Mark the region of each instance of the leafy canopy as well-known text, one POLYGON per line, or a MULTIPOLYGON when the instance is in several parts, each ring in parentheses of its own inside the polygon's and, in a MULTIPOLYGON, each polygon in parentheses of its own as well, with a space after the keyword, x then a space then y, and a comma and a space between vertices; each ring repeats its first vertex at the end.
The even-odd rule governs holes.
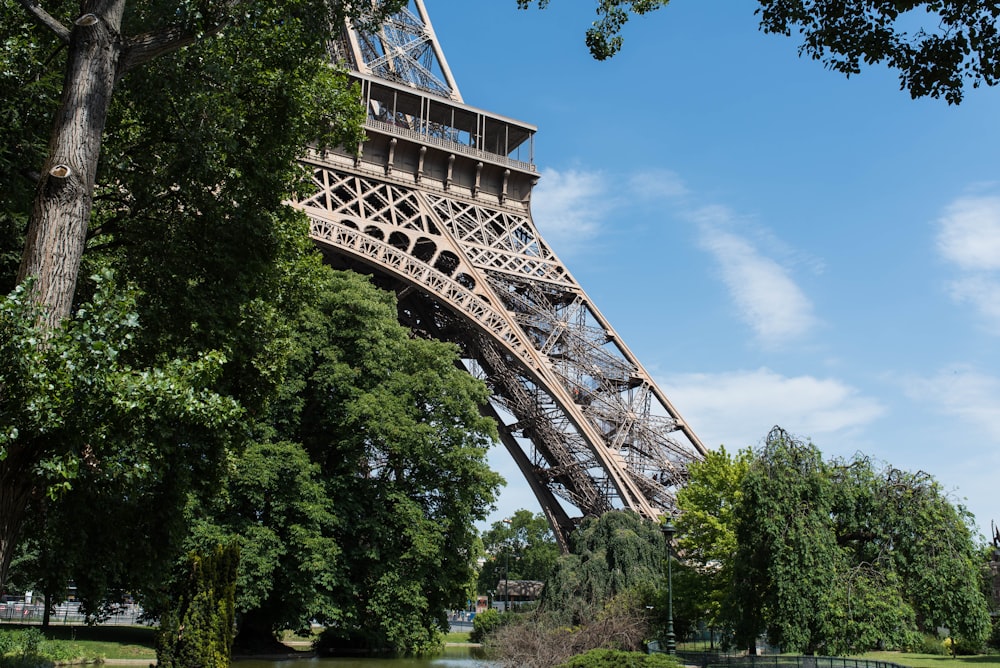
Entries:
POLYGON ((786 652, 821 652, 828 655, 852 654, 880 648, 903 650, 919 646, 921 634, 935 635, 944 626, 964 647, 981 647, 991 631, 981 584, 979 551, 975 544, 972 518, 962 506, 953 504, 930 475, 877 465, 864 456, 825 462, 814 444, 801 442, 776 426, 761 449, 732 458, 722 449, 690 467, 690 484, 677 497, 684 512, 678 523, 683 564, 675 584, 681 623, 691 610, 750 648, 761 633, 786 652), (704 604, 706 600, 718 603, 723 614, 704 604))
MULTIPOLYGON (((624 41, 620 34, 632 13, 640 15, 648 13, 668 4, 669 0, 597 0, 596 12, 599 17, 586 32, 586 44, 593 57, 598 60, 605 60, 613 56, 621 50, 624 41)), ((534 4, 541 8, 545 8, 551 0, 517 0, 518 8, 527 9, 534 4)))

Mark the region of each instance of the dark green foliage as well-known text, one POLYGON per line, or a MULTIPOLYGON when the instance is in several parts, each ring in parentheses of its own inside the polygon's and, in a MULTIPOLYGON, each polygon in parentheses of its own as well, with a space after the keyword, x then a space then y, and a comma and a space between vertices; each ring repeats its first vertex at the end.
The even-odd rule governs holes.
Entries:
MULTIPOLYGON (((206 388, 219 374, 224 358, 216 352, 164 361, 158 366, 133 365, 132 349, 138 326, 131 294, 120 294, 109 275, 95 281, 95 292, 56 332, 42 332, 23 286, 0 300, 0 484, 4 486, 0 524, 15 535, 29 501, 38 506, 60 500, 75 521, 64 526, 85 535, 88 552, 74 563, 91 565, 101 562, 103 539, 114 533, 153 528, 157 535, 136 542, 152 551, 157 542, 148 539, 176 535, 181 527, 180 507, 187 490, 206 490, 240 411, 236 403, 206 388), (103 511, 127 513, 140 503, 152 504, 132 517, 136 522, 114 523, 103 511)), ((130 536, 119 533, 106 544, 121 557, 130 560, 139 557, 130 547, 130 536)), ((73 564, 78 552, 68 552, 61 557, 73 564)), ((0 581, 4 579, 6 563, 0 563, 0 581)))
POLYGON ((344 570, 333 591, 339 607, 320 621, 349 632, 351 639, 378 648, 388 646, 398 651, 421 651, 436 644, 445 624, 444 611, 465 604, 465 587, 473 578, 475 521, 484 518, 500 480, 486 465, 486 452, 496 433, 494 424, 478 412, 488 395, 485 386, 457 367, 457 350, 451 345, 411 338, 397 320, 394 297, 373 288, 355 274, 337 275, 316 308, 324 316, 305 323, 301 331, 307 339, 300 420, 294 432, 320 467, 329 497, 337 500, 337 539, 343 551, 344 570))
POLYGON ((663 583, 665 576, 665 545, 658 525, 630 511, 611 511, 599 517, 586 519, 571 537, 571 553, 560 558, 553 574, 544 589, 543 604, 547 610, 558 611, 575 624, 592 619, 608 600, 633 588, 663 583))
POLYGON ((676 608, 681 624, 692 613, 708 624, 720 624, 723 637, 732 631, 742 647, 752 647, 761 632, 784 651, 844 655, 882 648, 905 650, 920 646, 922 634, 936 635, 939 628, 949 628, 955 647, 981 648, 989 633, 989 617, 981 585, 983 553, 973 542, 972 518, 962 506, 952 504, 930 475, 877 466, 860 454, 850 461, 824 462, 814 445, 800 442, 776 427, 768 436, 765 446, 748 460, 748 467, 720 452, 691 467, 691 482, 678 498, 685 513, 678 521, 684 563, 675 582, 676 608), (728 593, 720 600, 722 615, 716 615, 702 601, 728 593))
POLYGON ((473 620, 473 629, 470 635, 470 641, 476 643, 482 643, 492 633, 505 624, 512 620, 514 613, 502 613, 492 608, 477 614, 473 620))
POLYGON ((485 386, 457 367, 457 351, 450 345, 415 339, 398 323, 394 296, 377 289, 360 274, 334 272, 321 264, 304 261, 295 269, 308 279, 299 289, 310 296, 301 304, 290 329, 283 380, 261 417, 260 434, 271 438, 250 443, 241 457, 234 457, 224 489, 211 503, 190 506, 196 546, 229 537, 243 545, 238 607, 241 613, 240 646, 249 648, 267 645, 282 628, 305 629, 314 619, 333 629, 324 638, 325 645, 413 653, 436 646, 445 627, 444 611, 463 605, 473 573, 474 522, 484 517, 500 480, 485 463, 496 427, 477 410, 487 396, 485 386))
MULTIPOLYGON (((935 634, 939 627, 947 628, 969 646, 982 646, 989 633, 989 619, 982 590, 976 586, 982 555, 973 542, 972 518, 962 506, 951 504, 934 478, 922 472, 912 473, 889 467, 879 470, 868 459, 859 456, 850 462, 840 462, 832 471, 837 493, 834 503, 838 541, 855 567, 841 574, 842 586, 856 592, 874 588, 881 593, 871 598, 867 617, 880 620, 882 628, 872 628, 869 632, 901 647, 912 644, 913 629, 935 634), (900 628, 911 634, 900 636, 900 628)), ((855 619, 863 619, 866 614, 856 614, 855 619)))
POLYGON ((540 513, 532 515, 530 511, 521 509, 515 512, 509 521, 496 521, 482 536, 483 548, 488 557, 478 575, 478 590, 482 592, 494 590, 507 574, 509 567, 509 580, 547 581, 556 563, 560 552, 546 518, 540 513))
MULTIPOLYGON (((598 60, 605 60, 615 55, 622 48, 623 40, 620 34, 632 13, 642 15, 667 5, 670 0, 598 0, 596 11, 598 18, 586 32, 586 44, 592 56, 598 60)), ((549 0, 517 0, 518 7, 523 10, 535 4, 541 9, 549 4, 549 0)))
POLYGON ((220 546, 206 554, 190 554, 185 566, 187 571, 179 583, 180 590, 176 594, 177 606, 161 618, 161 627, 157 637, 157 665, 166 668, 229 668, 233 638, 235 633, 235 590, 239 556, 239 547, 231 545, 226 547, 220 546))
MULTIPOLYGON (((496 432, 478 410, 487 388, 458 369, 455 347, 411 339, 396 321, 395 300, 356 276, 334 275, 308 240, 306 219, 283 204, 308 176, 295 161, 306 145, 358 144, 364 112, 346 78, 328 66, 328 38, 346 16, 371 11, 373 3, 342 0, 251 0, 230 15, 231 2, 127 4, 125 36, 167 25, 197 32, 197 42, 130 72, 117 82, 104 135, 84 266, 91 271, 113 268, 120 283, 134 286, 127 319, 116 328, 89 329, 74 363, 110 359, 99 370, 119 383, 93 382, 87 367, 45 395, 32 385, 37 354, 57 346, 39 347, 43 332, 22 328, 8 339, 4 382, 11 382, 0 447, 32 436, 33 420, 59 450, 21 449, 1 462, 23 486, 19 502, 44 521, 33 523, 24 570, 53 593, 72 574, 94 613, 125 590, 141 595, 146 611, 163 614, 173 606, 159 580, 179 553, 185 520, 192 523, 187 545, 202 550, 234 538, 245 548, 239 600, 245 626, 266 633, 320 619, 404 651, 432 646, 472 577, 474 522, 483 518, 500 481, 486 466, 485 453, 496 432), (130 441, 111 432, 124 424, 130 441)), ((1 70, 0 127, 12 141, 0 158, 0 266, 11 286, 32 187, 16 170, 40 164, 57 98, 64 52, 49 33, 25 20, 24 6, 3 0, 1 70)), ((45 7, 62 21, 74 17, 79 7, 53 2, 45 7)), ((76 304, 103 292, 96 282, 80 281, 76 304)), ((89 327, 101 314, 88 307, 74 319, 89 327)), ((376 2, 379 11, 394 11, 404 0, 376 2)), ((26 305, 16 314, 29 325, 33 318, 26 305)), ((24 514, 0 512, 0 521, 19 520, 24 514)))
POLYGON ((743 500, 736 521, 735 596, 741 616, 736 631, 737 642, 750 647, 759 633, 766 629, 771 643, 780 646, 784 651, 814 653, 831 637, 831 585, 837 572, 843 568, 842 556, 836 543, 831 516, 832 496, 831 483, 818 449, 790 438, 784 431, 776 428, 769 435, 763 450, 751 465, 743 481, 743 500))
POLYGON ((557 668, 674 668, 679 665, 677 658, 662 654, 649 654, 609 649, 594 649, 574 657, 566 662, 559 664, 557 668))
POLYGON ((849 76, 860 72, 862 65, 883 63, 899 72, 900 86, 915 98, 924 96, 943 97, 950 103, 961 103, 966 81, 977 87, 983 84, 991 86, 1000 81, 1000 60, 995 56, 1000 48, 1000 7, 993 0, 908 0, 904 2, 885 2, 881 0, 848 0, 837 2, 822 0, 759 0, 760 26, 766 32, 789 35, 794 31, 802 34, 803 42, 799 52, 821 61, 829 68, 849 76))

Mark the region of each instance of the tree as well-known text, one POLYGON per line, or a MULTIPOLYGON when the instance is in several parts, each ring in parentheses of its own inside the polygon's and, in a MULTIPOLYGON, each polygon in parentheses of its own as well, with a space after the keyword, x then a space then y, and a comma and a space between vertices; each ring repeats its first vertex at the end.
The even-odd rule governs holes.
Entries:
POLYGON ((510 519, 495 522, 482 536, 483 546, 487 559, 479 573, 478 586, 480 592, 492 590, 506 577, 512 580, 524 580, 545 581, 552 572, 561 553, 545 517, 540 513, 533 515, 529 510, 519 509, 510 519))
POLYGON ((597 518, 587 518, 571 536, 571 554, 561 556, 554 572, 543 590, 543 605, 546 610, 557 612, 575 625, 593 619, 607 601, 634 588, 652 589, 663 582, 666 572, 664 559, 666 555, 665 544, 658 525, 630 511, 611 511, 597 518))
MULTIPOLYGON (((632 13, 643 15, 667 5, 670 0, 598 0, 596 13, 599 17, 586 32, 586 44, 593 57, 598 60, 606 60, 620 51, 623 41, 620 33, 632 13)), ((535 4, 541 9, 549 4, 549 0, 517 0, 518 8, 526 9, 535 4)))
MULTIPOLYGON (((224 358, 211 352, 188 360, 176 359, 155 367, 131 367, 127 358, 136 321, 131 300, 114 295, 111 280, 100 280, 92 300, 82 305, 75 317, 53 333, 40 328, 35 307, 22 287, 0 300, 0 452, 0 584, 2 588, 29 501, 45 494, 51 499, 63 498, 77 486, 97 495, 113 489, 135 498, 136 490, 149 491, 151 504, 175 492, 173 485, 203 491, 215 477, 216 463, 241 412, 235 402, 206 388, 219 373, 224 358)), ((164 530, 177 526, 177 521, 165 523, 164 530)))
POLYGON ((1000 5, 991 0, 908 0, 904 2, 883 2, 879 0, 849 0, 833 3, 817 0, 758 0, 760 4, 761 29, 766 32, 788 35, 797 30, 804 38, 799 52, 821 61, 829 68, 849 76, 860 72, 862 64, 884 63, 899 72, 901 90, 908 90, 913 98, 926 96, 943 97, 951 104, 961 103, 966 82, 971 81, 973 87, 995 85, 1000 79, 1000 35, 997 24, 1000 13, 1000 5))
MULTIPOLYGON (((320 620, 350 631, 353 640, 363 639, 370 646, 415 652, 437 644, 439 632, 448 628, 444 611, 465 605, 467 586, 474 576, 475 521, 484 519, 502 479, 489 469, 485 456, 496 435, 496 423, 480 414, 480 407, 488 398, 487 387, 460 368, 457 349, 453 345, 412 338, 396 319, 395 297, 367 287, 369 298, 343 300, 348 291, 330 293, 336 298, 325 322, 327 346, 318 348, 302 411, 302 441, 325 472, 328 494, 337 500, 343 519, 339 536, 348 570, 343 585, 336 593, 342 609, 335 619, 320 620)), ((340 277, 345 284, 361 279, 350 274, 340 277)))
POLYGON ((734 626, 729 603, 733 596, 734 566, 733 556, 737 551, 736 524, 736 513, 742 501, 742 485, 754 456, 749 449, 730 455, 723 446, 708 453, 703 460, 689 464, 689 483, 678 491, 677 500, 680 513, 676 520, 678 553, 683 554, 683 570, 678 572, 680 603, 687 599, 697 607, 697 619, 704 620, 711 629, 734 626), (689 578, 689 596, 683 596, 685 577, 689 578))
POLYGON ((239 549, 231 545, 226 547, 220 546, 205 554, 189 554, 185 576, 182 581, 182 589, 176 597, 176 607, 164 616, 157 634, 157 665, 167 668, 229 668, 235 623, 235 584, 239 558, 239 549))
POLYGON ((480 414, 479 407, 487 398, 486 387, 458 367, 457 350, 449 344, 415 339, 397 321, 395 297, 374 287, 360 274, 336 272, 317 263, 308 283, 313 291, 293 326, 295 344, 285 378, 262 420, 261 432, 271 438, 251 445, 232 465, 223 495, 194 510, 195 542, 202 545, 229 535, 242 545, 243 564, 237 605, 242 618, 238 643, 245 648, 274 641, 275 632, 288 628, 305 629, 316 619, 330 628, 324 644, 418 653, 436 644, 445 624, 445 611, 463 605, 473 570, 474 522, 484 517, 501 479, 487 467, 486 453, 496 434, 494 423, 480 414))
MULTIPOLYGON (((974 520, 964 508, 951 503, 931 476, 923 472, 906 472, 890 466, 876 468, 870 460, 859 456, 835 469, 840 499, 835 503, 838 542, 851 552, 856 571, 867 570, 862 577, 874 577, 885 583, 874 605, 883 605, 891 601, 901 601, 890 610, 905 611, 910 621, 910 627, 933 635, 941 626, 973 647, 981 647, 990 633, 989 611, 978 582, 979 554, 974 541, 974 520)), ((891 639, 893 626, 899 627, 902 621, 889 617, 878 632, 891 639)), ((856 585, 854 591, 865 591, 856 585)))
POLYGON ((335 513, 337 500, 327 497, 318 467, 299 444, 287 441, 250 443, 242 453, 231 455, 230 470, 219 493, 203 504, 190 509, 191 533, 188 544, 202 548, 226 540, 240 547, 240 567, 236 580, 236 608, 240 615, 240 649, 247 651, 273 651, 277 645, 275 637, 276 630, 293 629, 308 634, 311 619, 331 616, 337 602, 329 600, 330 587, 344 577, 344 565, 335 532, 339 519, 335 513))
MULTIPOLYGON (((860 73, 862 66, 880 63, 898 71, 901 89, 909 92, 912 97, 944 97, 950 105, 962 102, 967 82, 974 87, 996 85, 1000 79, 1000 31, 998 25, 1000 6, 993 0, 908 0, 896 2, 877 0, 758 0, 761 31, 789 36, 796 31, 803 39, 798 52, 823 62, 826 67, 849 76, 860 73)), ((586 33, 587 45, 595 59, 604 60, 616 54, 622 47, 621 31, 631 14, 644 14, 667 4, 668 0, 598 0, 598 19, 586 33)), ((523 9, 535 4, 544 8, 550 0, 518 0, 518 6, 523 9)))
MULTIPOLYGON (((122 2, 84 2, 84 20, 71 29, 71 45, 53 16, 77 15, 73 3, 55 2, 45 12, 37 3, 4 1, 0 32, 10 36, 1 55, 2 129, 11 131, 0 158, 0 205, 2 284, 13 288, 17 264, 11 256, 37 256, 52 280, 38 292, 39 279, 24 280, 7 313, 23 322, 5 321, 7 352, 0 393, 5 442, 0 444, 0 478, 4 481, 0 530, 0 584, 20 527, 32 493, 95 485, 71 495, 89 503, 91 523, 116 515, 120 504, 112 493, 129 490, 127 481, 108 486, 108 478, 128 468, 104 469, 118 459, 115 448, 137 469, 175 486, 145 500, 154 511, 136 517, 173 516, 163 527, 175 527, 187 495, 181 484, 202 490, 216 479, 224 445, 238 446, 248 433, 198 407, 214 396, 219 409, 258 415, 282 376, 292 314, 305 293, 295 288, 297 261, 309 246, 302 217, 282 205, 302 174, 294 161, 309 140, 323 145, 358 142, 362 112, 346 79, 328 67, 325 42, 331 23, 304 18, 329 15, 334 20, 361 9, 357 3, 295 1, 183 4, 156 1, 125 12, 122 2), (178 450, 170 411, 148 411, 130 395, 141 373, 150 374, 149 393, 168 386, 186 425, 201 410, 205 429, 190 446, 178 450), (79 142, 84 154, 67 161, 58 157, 68 131, 58 125, 46 150, 46 124, 75 115, 107 130, 79 142), (82 308, 79 325, 55 315, 75 298, 77 307, 102 289, 102 304, 129 303, 128 312, 114 305, 106 315, 82 308), (149 41, 108 33, 109 53, 86 55, 82 38, 87 29, 104 35, 120 14, 125 35, 145 35, 149 41), (99 91, 74 108, 76 88, 92 86, 109 64, 117 66, 110 101, 99 91), (44 159, 70 166, 69 188, 54 188, 58 177, 43 175, 37 189, 32 180, 44 159), (142 416, 143 439, 111 438, 113 428, 132 429, 131 419, 103 422, 127 410, 142 416), (76 230, 64 253, 41 252, 37 242, 76 230), (76 280, 78 260, 99 276, 114 266, 116 279, 106 278, 100 290, 92 280, 76 280), (31 230, 52 229, 53 235, 23 234, 33 196, 36 204, 31 230), (100 382, 82 373, 87 355, 99 366, 100 382), (58 303, 40 304, 38 298, 58 285, 58 303), (216 23, 237 9, 224 34, 213 34, 216 23), (190 42, 190 46, 161 58, 154 42, 168 50, 190 42), (87 256, 75 259, 84 234, 89 235, 87 256), (64 56, 72 73, 59 84, 64 56), (28 105, 20 89, 38 92, 28 105), (59 333, 55 323, 86 335, 59 333), (58 190, 67 201, 50 202, 58 190), (94 70, 73 69, 86 61, 94 70)), ((128 524, 104 523, 117 531, 118 544, 128 544, 128 524)), ((158 545, 161 560, 177 543, 151 543, 136 533, 140 545, 158 545)), ((77 563, 93 568, 101 562, 83 554, 77 563)), ((121 578, 108 572, 92 579, 109 583, 121 578)))
POLYGON ((713 597, 728 589, 731 595, 722 607, 731 607, 735 615, 730 619, 737 641, 751 648, 762 631, 783 650, 840 654, 865 652, 879 647, 904 650, 918 645, 921 633, 935 635, 942 626, 965 648, 981 647, 989 634, 988 609, 977 577, 978 551, 973 539, 972 519, 961 505, 953 505, 930 475, 874 465, 865 455, 825 463, 815 445, 800 442, 776 426, 760 450, 732 461, 724 451, 710 453, 705 461, 692 466, 690 485, 678 497, 685 512, 677 523, 689 533, 680 533, 684 568, 680 569, 681 611, 688 593, 684 579, 687 569, 727 575, 704 587, 713 597))
POLYGON ((764 447, 749 467, 742 484, 743 499, 736 512, 735 602, 739 618, 735 631, 737 641, 754 651, 757 636, 766 629, 770 642, 789 652, 815 653, 834 633, 829 615, 832 595, 831 585, 844 564, 834 536, 831 513, 833 488, 817 447, 794 439, 776 426, 769 434, 764 447))
MULTIPOLYGON (((17 281, 33 278, 31 293, 40 306, 42 319, 50 329, 70 314, 92 211, 102 140, 111 103, 118 82, 131 72, 153 60, 195 43, 198 39, 218 33, 226 25, 243 21, 255 28, 288 17, 312 17, 311 21, 295 21, 310 26, 308 35, 316 52, 321 52, 331 26, 339 26, 348 14, 360 15, 359 8, 349 0, 328 4, 320 0, 261 2, 230 0, 192 4, 168 0, 134 8, 128 13, 126 0, 81 0, 78 13, 69 28, 34 0, 17 0, 24 10, 66 48, 65 73, 59 105, 56 109, 46 157, 39 174, 17 281)), ((393 10, 400 4, 399 0, 385 0, 375 4, 375 10, 393 10)))

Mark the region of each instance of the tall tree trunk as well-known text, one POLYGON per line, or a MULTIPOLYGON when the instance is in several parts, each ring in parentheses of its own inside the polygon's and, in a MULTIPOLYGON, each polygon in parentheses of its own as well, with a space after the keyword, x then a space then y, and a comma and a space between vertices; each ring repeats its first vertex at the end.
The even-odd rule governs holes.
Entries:
MULTIPOLYGON (((31 297, 42 309, 43 326, 53 330, 71 311, 92 209, 94 187, 103 134, 116 81, 126 72, 164 54, 170 53, 195 42, 196 34, 180 26, 167 26, 126 39, 120 33, 126 0, 80 0, 81 13, 68 30, 42 8, 38 0, 17 0, 30 15, 69 46, 61 100, 54 121, 46 159, 35 195, 17 280, 19 284, 29 277, 35 280, 31 297)), ((18 530, 24 520, 24 512, 35 483, 33 468, 39 456, 30 439, 19 445, 22 456, 0 459, 0 483, 10 480, 11 494, 0 484, 0 590, 4 585, 18 530)), ((204 34, 215 34, 222 26, 221 22, 204 29, 204 34)))
POLYGON ((19 283, 29 277, 35 277, 34 298, 43 307, 43 317, 48 327, 54 327, 70 313, 92 207, 94 186, 102 137, 122 51, 120 29, 125 0, 82 0, 81 13, 70 32, 68 58, 61 102, 55 118, 46 162, 42 170, 34 201, 18 278, 19 283))
MULTIPOLYGON (((94 186, 103 133, 122 51, 120 30, 125 0, 82 0, 80 14, 69 33, 69 51, 61 101, 55 117, 46 160, 36 192, 18 278, 19 283, 29 277, 36 278, 32 297, 43 309, 42 316, 47 327, 54 328, 70 313, 92 208, 94 186)), ((0 464, 0 517, 0 590, 4 585, 34 481, 32 444, 28 441, 8 453, 0 464)))
POLYGON ((8 448, 5 459, 0 459, 0 592, 4 591, 8 572, 13 556, 21 526, 25 518, 25 510, 30 500, 32 489, 31 477, 23 474, 30 471, 30 462, 22 447, 8 448))

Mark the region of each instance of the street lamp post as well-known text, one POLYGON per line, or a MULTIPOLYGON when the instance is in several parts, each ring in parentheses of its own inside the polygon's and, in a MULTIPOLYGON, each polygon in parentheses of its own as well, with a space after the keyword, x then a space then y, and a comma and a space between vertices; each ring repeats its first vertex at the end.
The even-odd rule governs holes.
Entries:
MULTIPOLYGON (((510 612, 509 573, 509 560, 511 548, 510 541, 508 535, 508 544, 505 551, 505 605, 504 612, 510 612)), ((503 522, 508 525, 509 529, 512 525, 512 521, 509 517, 503 520, 503 522)))
POLYGON ((509 554, 510 556, 509 550, 505 552, 505 606, 504 611, 507 612, 510 610, 510 603, 509 580, 509 554))
POLYGON ((667 629, 665 644, 667 654, 672 655, 676 653, 676 644, 673 624, 672 605, 672 553, 671 546, 673 538, 676 532, 674 525, 668 519, 661 528, 665 538, 667 546, 668 593, 668 606, 667 629))

